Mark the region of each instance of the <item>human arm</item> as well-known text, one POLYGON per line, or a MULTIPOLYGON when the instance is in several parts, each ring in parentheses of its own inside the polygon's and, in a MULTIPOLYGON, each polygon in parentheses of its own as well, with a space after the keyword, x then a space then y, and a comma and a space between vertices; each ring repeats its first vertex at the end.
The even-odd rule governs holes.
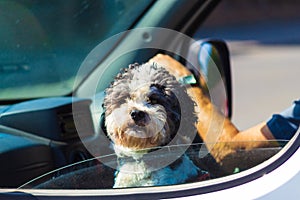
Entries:
POLYGON ((300 100, 298 100, 293 103, 294 104, 279 114, 275 114, 267 121, 259 124, 244 131, 239 132, 233 139, 233 141, 246 141, 250 139, 257 142, 253 144, 252 148, 269 145, 273 145, 271 141, 286 140, 290 140, 299 128, 300 122, 300 100), (267 141, 268 143, 264 142, 267 141))
MULTIPOLYGON (((197 107, 197 114, 198 120, 196 125, 198 132, 205 143, 212 156, 216 159, 217 162, 222 163, 222 161, 227 155, 232 153, 239 149, 245 149, 249 150, 257 147, 274 146, 278 145, 275 141, 275 143, 270 142, 270 140, 275 140, 265 122, 257 125, 244 131, 239 131, 230 120, 221 113, 218 110, 211 102, 207 96, 203 94, 203 92, 200 87, 187 87, 187 92, 195 102, 197 107)), ((177 61, 166 55, 159 54, 150 60, 150 62, 155 62, 164 67, 173 75, 178 79, 191 74, 189 70, 177 61)))
MULTIPOLYGON (((196 104, 196 113, 198 119, 196 125, 197 130, 200 136, 205 143, 208 149, 213 156, 217 162, 222 162, 221 161, 227 154, 232 153, 236 149, 231 148, 229 143, 226 141, 231 141, 234 136, 239 132, 237 128, 231 123, 229 119, 223 116, 213 104, 212 104, 207 96, 203 94, 203 92, 200 87, 187 87, 187 92, 196 104)), ((158 54, 148 62, 154 62, 165 68, 173 75, 178 79, 182 77, 190 75, 192 73, 180 63, 172 58, 166 55, 158 54)))

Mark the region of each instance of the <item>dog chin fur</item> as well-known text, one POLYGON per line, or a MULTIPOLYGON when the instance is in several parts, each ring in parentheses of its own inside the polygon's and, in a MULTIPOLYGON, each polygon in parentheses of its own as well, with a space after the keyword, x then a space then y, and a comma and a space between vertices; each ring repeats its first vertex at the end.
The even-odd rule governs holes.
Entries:
POLYGON ((182 160, 174 169, 168 166, 158 170, 154 171, 149 170, 148 166, 144 161, 138 162, 128 162, 123 164, 119 169, 116 176, 115 181, 114 188, 136 187, 147 186, 153 186, 172 185, 177 184, 184 183, 188 180, 197 176, 199 170, 189 158, 189 157, 183 154, 182 160))
POLYGON ((194 114, 194 104, 188 96, 185 89, 180 85, 174 76, 170 75, 168 71, 163 68, 149 63, 142 65, 135 64, 130 66, 117 76, 111 86, 107 88, 104 101, 105 115, 105 123, 108 136, 112 141, 115 152, 120 159, 128 157, 132 158, 129 162, 124 159, 122 163, 119 163, 118 170, 116 174, 114 188, 126 187, 149 186, 166 185, 183 183, 197 175, 199 170, 186 154, 180 156, 180 162, 172 166, 168 166, 155 170, 142 158, 145 154, 149 153, 149 149, 155 149, 166 145, 177 136, 176 144, 183 144, 190 143, 192 139, 178 133, 179 123, 190 123, 193 128, 195 124, 193 120, 184 121, 180 108, 180 104, 177 98, 183 98, 187 103, 184 107, 184 112, 194 114))

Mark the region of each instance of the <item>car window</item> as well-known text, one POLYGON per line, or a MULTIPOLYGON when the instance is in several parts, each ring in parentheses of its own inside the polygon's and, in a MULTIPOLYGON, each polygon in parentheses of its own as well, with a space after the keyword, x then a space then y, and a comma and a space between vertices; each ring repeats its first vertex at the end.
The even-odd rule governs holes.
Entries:
MULTIPOLYGON (((152 1, 121 1, 117 0, 109 1, 104 0, 98 1, 89 0, 59 1, 5 0, 0 2, 0 35, 1 39, 0 44, 1 51, 0 58, 0 100, 21 99, 26 99, 49 96, 54 96, 71 94, 75 77, 77 71, 87 54, 98 44, 110 36, 130 28, 137 18, 152 1)), ((106 51, 110 50, 108 45, 106 51)))
MULTIPOLYGON (((118 170, 118 165, 122 162, 132 162, 132 158, 126 157, 122 158, 118 158, 116 153, 104 155, 71 164, 44 174, 29 181, 19 187, 21 189, 34 189, 109 189, 113 188, 116 171, 118 170)), ((196 143, 186 146, 188 150, 184 153, 190 157, 195 164, 201 169, 197 178, 191 179, 185 183, 189 183, 207 181, 226 176, 240 173, 262 163, 266 160, 270 158, 281 150, 281 148, 275 145, 269 148, 261 148, 250 150, 250 151, 241 149, 236 153, 229 156, 223 161, 228 166, 222 167, 217 163, 209 152, 204 143, 196 143)), ((178 156, 183 146, 181 145, 167 146, 168 150, 163 154, 152 155, 143 157, 143 162, 157 162, 161 159, 166 159, 166 157, 178 156)), ((125 172, 133 175, 138 173, 137 171, 134 170, 125 172)), ((283 147, 288 141, 283 140, 279 141, 283 147)), ((152 148, 151 151, 158 151, 160 148, 152 148)), ((157 186, 167 186, 165 185, 152 185, 152 187, 157 186)), ((274 143, 274 141, 270 141, 269 144, 274 143)), ((251 141, 251 143, 255 143, 255 141, 251 141)))
MULTIPOLYGON (((79 193, 90 194, 88 189, 101 189, 113 189, 118 194, 128 190, 119 190, 115 187, 116 177, 121 171, 119 167, 130 163, 147 164, 154 167, 142 175, 148 179, 159 165, 170 164, 166 170, 180 171, 167 176, 163 174, 156 174, 156 180, 167 180, 162 184, 127 185, 122 188, 130 188, 128 193, 133 194, 137 191, 144 194, 158 194, 161 188, 167 188, 166 198, 175 191, 181 196, 189 194, 192 188, 194 193, 206 193, 225 190, 257 179, 272 171, 287 160, 295 152, 285 153, 295 149, 294 141, 299 142, 299 131, 292 140, 275 139, 266 141, 254 140, 248 141, 204 142, 196 136, 192 142, 185 136, 190 134, 198 136, 192 126, 181 128, 187 135, 179 135, 181 143, 170 144, 142 149, 140 153, 151 152, 140 159, 139 154, 127 157, 131 152, 127 148, 115 149, 107 129, 108 125, 124 121, 126 115, 130 115, 132 119, 145 118, 137 123, 144 127, 148 119, 146 113, 126 110, 123 106, 109 107, 123 112, 113 120, 105 121, 106 108, 104 102, 109 91, 104 89, 110 86, 108 82, 116 75, 115 82, 123 76, 117 74, 122 67, 137 58, 147 63, 151 51, 169 54, 189 67, 180 56, 181 41, 176 38, 172 41, 165 32, 156 32, 155 28, 134 30, 124 37, 122 42, 107 57, 118 53, 118 59, 112 59, 107 63, 93 63, 88 72, 90 76, 89 82, 72 97, 63 96, 72 92, 74 79, 81 63, 90 64, 86 56, 94 56, 103 50, 97 45, 113 35, 131 27, 151 2, 143 1, 62 1, 55 3, 25 1, 0 1, 5 19, 0 21, 9 31, 0 31, 0 36, 7 40, 2 40, 4 51, 2 64, 0 56, 0 99, 4 100, 55 96, 59 97, 37 99, 0 107, 0 145, 0 159, 4 163, 0 168, 0 188, 35 189, 75 189, 79 193), (171 45, 176 51, 172 52, 154 45, 149 48, 135 49, 122 54, 119 50, 133 44, 154 44, 158 41, 166 46, 171 45), (228 151, 232 146, 236 150, 226 155, 221 162, 214 157, 218 152, 212 153, 210 148, 215 145, 228 151), (172 181, 175 175, 181 176, 183 172, 194 173, 194 178, 179 182, 172 181), (20 29, 27 30, 19 35, 8 34, 20 29), (238 148, 242 143, 255 148, 247 149, 242 147, 238 148), (18 10, 14 16, 9 15, 11 10, 18 10), (102 25, 97 19, 105 19, 102 25), (98 70, 106 73, 93 73, 98 70), (119 154, 122 149, 125 153, 119 154)), ((223 80, 206 74, 211 73, 210 66, 218 64, 219 55, 223 55, 208 42, 212 38, 223 39, 229 46, 231 63, 233 67, 232 76, 233 111, 232 120, 239 130, 246 129, 261 121, 269 119, 274 112, 280 111, 290 105, 298 90, 295 85, 281 85, 282 74, 289 76, 283 65, 273 61, 274 57, 270 56, 275 48, 278 59, 284 49, 290 54, 283 59, 283 63, 298 52, 289 42, 292 36, 283 34, 283 41, 276 43, 277 36, 270 37, 272 31, 265 33, 263 27, 271 21, 271 28, 287 23, 284 17, 282 24, 273 19, 262 20, 262 27, 259 27, 258 19, 249 20, 247 15, 240 18, 239 5, 244 8, 245 4, 238 1, 223 1, 192 37, 199 44, 205 40, 209 56, 201 58, 200 75, 184 76, 182 80, 204 77, 202 84, 193 83, 186 88, 200 88, 207 92, 206 96, 220 109, 223 116, 216 121, 203 122, 212 130, 220 131, 223 126, 225 116, 230 117, 231 108, 226 97, 229 93, 230 79, 223 80), (276 85, 275 90, 263 89, 267 80, 276 85), (225 83, 228 90, 220 92, 219 86, 225 83), (286 88, 281 86, 294 87, 291 95, 286 88), (276 75, 268 65, 275 66, 276 75), (213 99, 214 94, 225 98, 213 99), (210 92, 211 85, 214 90, 210 92)), ((168 110, 173 118, 184 120, 174 124, 172 128, 196 122, 186 117, 186 113, 194 114, 202 111, 190 112, 190 107, 181 105, 168 110), (179 106, 182 117, 176 116, 179 106)), ((156 102, 166 103, 159 95, 166 97, 167 91, 157 83, 150 85, 152 95, 147 95, 146 106, 148 110, 156 102)), ((125 87, 112 95, 111 102, 123 103, 132 99, 125 95, 129 89, 125 87), (118 97, 124 95, 128 99, 118 102, 118 97)), ((123 178, 130 174, 132 180, 139 179, 140 171, 139 166, 134 165, 122 171, 123 178)), ((247 4, 247 8, 264 10, 266 6, 256 2, 247 4)), ((104 51, 109 51, 117 40, 106 45, 104 51)), ((289 70, 297 76, 298 68, 292 66, 289 70)), ((151 16, 155 22, 159 8, 151 16)), ((77 81, 86 80, 85 76, 77 77, 77 81)), ((146 73, 141 79, 150 77, 151 73, 146 73)), ((136 81, 139 88, 143 86, 143 82, 136 81)), ((168 1, 157 1, 160 6, 168 1)), ((295 28, 296 20, 291 28, 298 33, 295 28)), ((216 66, 222 72, 223 66, 216 66)), ((290 15, 288 19, 297 19, 290 15)), ((297 33, 292 37, 297 40, 297 33)), ((155 64, 151 69, 158 69, 155 64)), ((105 190, 112 194, 112 190, 105 190)), ((124 73, 129 70, 120 70, 124 73)), ((134 104, 135 108, 141 106, 134 104)), ((155 111, 160 111, 156 106, 155 111)))

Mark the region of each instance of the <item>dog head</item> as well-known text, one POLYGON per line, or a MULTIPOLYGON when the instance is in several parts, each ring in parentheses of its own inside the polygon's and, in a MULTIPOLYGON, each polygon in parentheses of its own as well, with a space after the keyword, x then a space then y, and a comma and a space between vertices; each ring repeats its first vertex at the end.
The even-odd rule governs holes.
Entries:
MULTIPOLYGON (((106 96, 104 100, 105 116, 105 123, 108 135, 116 147, 129 149, 135 151, 166 145, 174 138, 180 125, 183 111, 192 114, 194 113, 194 104, 188 96, 184 87, 181 86, 174 76, 170 75, 167 70, 154 64, 147 63, 142 65, 135 64, 131 65, 121 73, 117 75, 114 81, 106 91, 106 96), (186 106, 181 110, 182 99, 186 106)), ((193 127, 193 122, 189 121, 193 127)))

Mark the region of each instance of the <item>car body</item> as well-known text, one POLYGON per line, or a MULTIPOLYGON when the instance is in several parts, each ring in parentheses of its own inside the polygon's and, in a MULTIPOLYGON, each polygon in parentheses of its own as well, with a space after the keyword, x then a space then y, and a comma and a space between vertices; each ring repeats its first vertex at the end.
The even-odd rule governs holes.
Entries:
POLYGON ((0 3, 0 9, 3 13, 1 22, 6 29, 1 31, 2 43, 2 53, 0 63, 1 82, 0 89, 0 106, 1 160, 1 181, 0 198, 8 199, 23 198, 56 199, 103 199, 107 198, 126 199, 160 199, 173 198, 192 199, 196 198, 211 199, 222 199, 226 196, 232 199, 274 199, 288 196, 293 198, 299 194, 294 184, 300 181, 299 167, 300 156, 299 147, 300 139, 299 130, 290 141, 281 141, 282 147, 254 149, 250 152, 242 150, 231 158, 237 166, 231 174, 225 174, 212 164, 207 152, 201 143, 194 144, 204 155, 200 157, 218 177, 210 180, 170 186, 114 189, 106 182, 112 182, 114 168, 117 162, 114 154, 110 148, 110 142, 101 134, 103 109, 101 105, 103 101, 105 88, 122 67, 134 62, 145 62, 158 53, 167 53, 187 65, 203 67, 197 55, 204 44, 214 48, 221 62, 215 65, 219 75, 210 71, 213 67, 209 65, 205 68, 197 68, 206 79, 211 98, 228 118, 232 115, 232 84, 228 49, 223 41, 213 39, 195 38, 195 33, 217 5, 219 0, 161 1, 86 1, 77 0, 70 2, 35 2, 29 1, 4 1, 0 3), (101 178, 102 171, 95 171, 99 165, 98 161, 106 163, 110 169, 100 168, 109 174, 101 178), (108 184, 101 188, 90 180, 98 179, 97 175, 108 184))

